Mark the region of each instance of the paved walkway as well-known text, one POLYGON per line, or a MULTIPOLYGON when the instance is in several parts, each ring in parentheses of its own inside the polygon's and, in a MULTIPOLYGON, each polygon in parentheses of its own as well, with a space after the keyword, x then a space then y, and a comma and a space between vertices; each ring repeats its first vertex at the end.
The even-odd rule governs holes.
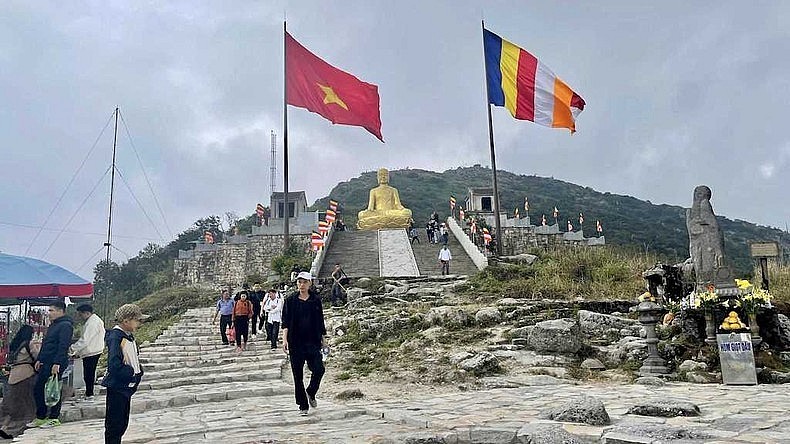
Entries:
MULTIPOLYGON (((262 340, 255 341, 249 351, 239 355, 219 343, 207 321, 212 310, 202 309, 189 311, 180 323, 170 329, 142 352, 146 373, 145 384, 133 398, 133 412, 124 443, 233 443, 256 442, 396 443, 401 442, 493 443, 528 442, 517 438, 518 431, 527 423, 557 423, 581 442, 634 443, 664 442, 753 443, 790 443, 790 386, 770 385, 739 387, 679 383, 658 387, 638 385, 586 385, 557 384, 557 379, 535 375, 532 386, 427 396, 409 394, 408 399, 368 402, 362 400, 342 403, 318 397, 319 405, 307 418, 298 415, 290 386, 281 377, 282 352, 269 350, 262 340), (634 425, 697 432, 709 437, 704 439, 657 440, 613 433, 610 428, 541 420, 541 411, 582 394, 592 395, 604 402, 614 428, 634 425), (693 402, 701 408, 702 416, 689 418, 652 418, 625 414, 635 402, 650 398, 669 398, 693 402)), ((53 429, 31 429, 14 442, 90 444, 103 442, 103 398, 93 403, 70 403, 64 407, 64 425, 53 429)))

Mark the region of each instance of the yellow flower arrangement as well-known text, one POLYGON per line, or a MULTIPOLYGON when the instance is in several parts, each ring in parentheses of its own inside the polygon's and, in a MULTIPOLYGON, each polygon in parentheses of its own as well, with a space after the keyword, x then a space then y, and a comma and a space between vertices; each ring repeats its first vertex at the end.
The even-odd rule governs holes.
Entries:
POLYGON ((711 309, 715 306, 720 303, 719 298, 715 291, 715 287, 713 285, 709 285, 706 287, 706 291, 697 291, 694 296, 693 303, 694 308, 701 308, 707 310, 711 309))
POLYGON ((760 307, 771 307, 771 296, 768 291, 755 287, 750 281, 746 280, 736 279, 735 281, 740 291, 740 304, 746 313, 753 314, 757 312, 760 307))

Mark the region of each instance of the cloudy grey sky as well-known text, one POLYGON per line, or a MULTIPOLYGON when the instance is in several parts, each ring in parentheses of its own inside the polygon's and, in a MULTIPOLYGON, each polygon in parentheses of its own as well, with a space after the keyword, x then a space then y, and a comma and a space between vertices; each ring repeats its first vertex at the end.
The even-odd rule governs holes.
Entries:
MULTIPOLYGON (((713 189, 713 204, 717 214, 783 228, 790 219, 786 196, 790 171, 790 140, 784 111, 790 99, 790 3, 771 1, 746 2, 628 1, 570 2, 441 1, 103 2, 0 2, 0 251, 43 257, 90 277, 105 233, 113 125, 108 126, 39 238, 32 240, 41 226, 118 105, 166 218, 163 222, 123 125, 119 131, 118 163, 121 173, 154 224, 150 223, 120 178, 116 181, 114 260, 125 261, 150 241, 164 243, 202 217, 231 211, 249 215, 258 201, 268 205, 271 129, 282 135, 282 21, 286 12, 289 31, 299 42, 330 63, 380 87, 383 145, 362 128, 335 125, 303 109, 289 109, 290 189, 306 189, 310 202, 327 194, 333 185, 382 166, 393 169, 408 167, 441 171, 461 165, 489 164, 480 18, 490 30, 535 54, 588 102, 574 134, 512 119, 504 108, 493 108, 498 167, 517 173, 550 176, 604 191, 630 195, 653 202, 689 206, 694 185, 707 184, 713 189)), ((282 165, 278 156, 278 188, 282 187, 282 165)))

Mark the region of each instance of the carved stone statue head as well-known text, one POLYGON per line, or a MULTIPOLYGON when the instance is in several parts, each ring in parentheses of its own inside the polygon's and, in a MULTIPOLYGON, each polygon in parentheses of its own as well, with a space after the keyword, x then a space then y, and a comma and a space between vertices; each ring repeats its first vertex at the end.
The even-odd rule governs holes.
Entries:
POLYGON ((695 187, 694 194, 694 203, 698 202, 702 200, 710 200, 712 193, 711 189, 707 186, 703 185, 695 187))
POLYGON ((385 168, 380 168, 377 173, 377 177, 379 185, 380 184, 388 184, 389 180, 389 173, 387 169, 385 168))

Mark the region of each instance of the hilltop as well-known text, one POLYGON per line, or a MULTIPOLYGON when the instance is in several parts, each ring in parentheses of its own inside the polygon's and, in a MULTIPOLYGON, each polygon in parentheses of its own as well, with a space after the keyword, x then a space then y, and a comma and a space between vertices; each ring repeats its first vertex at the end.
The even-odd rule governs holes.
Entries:
MULTIPOLYGON (((595 233, 596 219, 602 222, 607 243, 630 247, 637 251, 656 253, 669 262, 679 262, 688 257, 688 236, 685 224, 685 208, 671 205, 657 205, 630 196, 598 191, 556 179, 498 171, 498 177, 502 209, 512 214, 516 207, 523 217, 524 198, 528 196, 533 224, 538 223, 543 213, 550 220, 555 204, 559 210, 561 227, 568 218, 578 229, 578 212, 585 214, 584 230, 588 237, 595 233)), ((444 217, 449 213, 448 198, 453 194, 461 204, 468 194, 468 187, 491 187, 491 169, 477 165, 472 167, 460 167, 439 173, 420 169, 391 170, 390 184, 399 190, 402 203, 412 210, 418 224, 422 224, 434 210, 444 217)), ((724 233, 726 250, 736 269, 742 273, 750 273, 753 267, 748 248, 749 241, 778 241, 787 252, 790 248, 790 235, 778 229, 758 225, 745 221, 718 216, 719 223, 724 233)), ((369 190, 376 185, 376 172, 367 172, 333 187, 328 196, 318 199, 312 209, 326 209, 330 198, 341 202, 344 220, 348 226, 356 223, 356 213, 367 206, 369 190)))

